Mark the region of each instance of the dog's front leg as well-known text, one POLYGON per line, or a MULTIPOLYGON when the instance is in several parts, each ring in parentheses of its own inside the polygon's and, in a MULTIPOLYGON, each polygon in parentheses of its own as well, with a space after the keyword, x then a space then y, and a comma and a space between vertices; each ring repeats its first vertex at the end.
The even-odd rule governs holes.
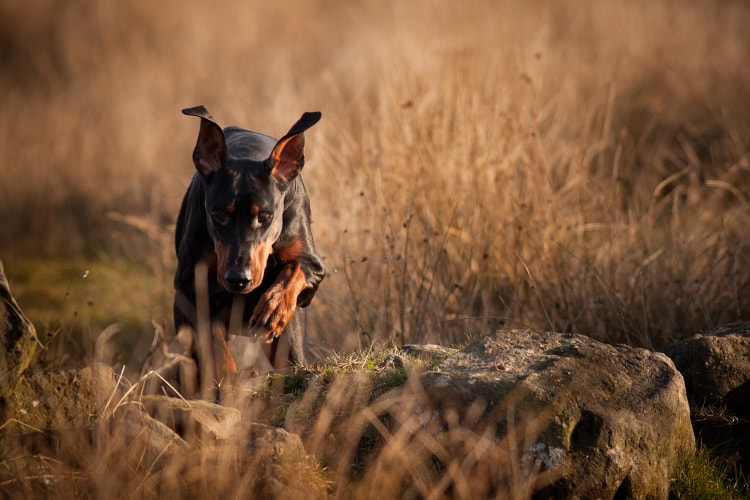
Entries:
POLYGON ((271 343, 274 339, 278 338, 295 313, 298 297, 306 286, 306 279, 299 262, 290 262, 284 266, 273 284, 261 297, 254 311, 250 321, 251 328, 249 332, 251 336, 263 335, 267 343, 271 343))

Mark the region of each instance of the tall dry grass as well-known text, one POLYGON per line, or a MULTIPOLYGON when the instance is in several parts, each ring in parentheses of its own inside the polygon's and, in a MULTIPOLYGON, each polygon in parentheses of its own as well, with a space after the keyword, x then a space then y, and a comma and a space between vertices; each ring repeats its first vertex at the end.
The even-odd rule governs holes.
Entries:
POLYGON ((88 429, 71 429, 46 433, 0 431, 3 445, 0 457, 0 494, 7 498, 284 498, 296 499, 349 498, 527 498, 558 480, 557 471, 547 470, 549 458, 533 444, 549 422, 549 412, 525 409, 527 419, 523 420, 512 404, 501 403, 491 408, 481 399, 464 409, 437 404, 421 385, 417 373, 408 377, 406 368, 383 367, 385 359, 403 355, 394 351, 375 355, 367 353, 329 361, 328 369, 337 373, 333 380, 324 373, 298 370, 284 380, 284 394, 255 387, 231 388, 222 392, 224 406, 241 410, 242 418, 229 423, 225 414, 209 412, 194 401, 192 409, 172 413, 169 406, 154 407, 155 400, 141 397, 143 379, 111 396, 88 429), (264 433, 267 424, 281 425, 300 438, 305 450, 295 445, 296 438, 284 439, 285 432, 275 429, 276 440, 264 433), (142 408, 146 407, 168 425, 153 422, 142 408), (178 428, 185 440, 178 438, 169 428, 178 428), (303 395, 293 395, 304 385, 303 395))
MULTIPOLYGON (((156 304, 133 313, 130 324, 168 321, 173 259, 169 234, 190 175, 196 124, 178 113, 184 107, 204 103, 219 120, 279 136, 304 110, 322 110, 325 119, 309 132, 305 180, 312 199, 315 234, 330 272, 308 314, 310 334, 339 352, 383 341, 453 343, 503 325, 580 332, 608 341, 655 347, 705 327, 748 317, 750 152, 750 5, 740 0, 528 1, 312 1, 252 2, 40 0, 33 2, 0 1, 0 253, 13 280, 16 260, 108 261, 112 256, 144 266, 153 276, 145 286, 128 266, 111 266, 106 293, 92 288, 87 293, 101 300, 156 304), (139 297, 117 296, 125 281, 136 282, 139 297)), ((380 493, 469 497, 482 487, 488 494, 527 497, 535 479, 514 453, 533 442, 536 422, 519 422, 516 438, 497 444, 475 408, 438 430, 419 422, 419 388, 408 384, 405 392, 364 401, 370 390, 345 378, 326 388, 309 387, 286 415, 285 427, 302 435, 306 450, 325 466, 332 496, 365 498, 380 493), (357 472, 358 450, 371 442, 382 451, 357 472)), ((90 434, 23 443, 5 455, 0 489, 9 496, 155 496, 166 494, 251 494, 259 467, 248 454, 205 443, 156 472, 114 424, 103 418, 90 434)), ((38 294, 13 286, 24 308, 34 307, 23 299, 78 300, 79 290, 48 292, 49 283, 39 278, 38 294)), ((313 470, 288 470, 286 497, 313 492, 313 470)), ((247 419, 266 421, 266 408, 244 408, 247 419)), ((107 327, 107 317, 88 320, 91 331, 107 327)), ((126 325, 115 340, 133 341, 126 325)))
POLYGON ((203 2, 97 2, 48 0, 30 3, 0 2, 0 214, 0 248, 6 261, 15 255, 61 256, 121 255, 161 271, 148 293, 161 303, 170 291, 169 231, 192 172, 190 154, 196 134, 195 123, 180 116, 180 108, 204 103, 219 121, 279 135, 305 110, 322 110, 325 119, 310 132, 305 177, 312 199, 315 235, 330 270, 309 315, 309 331, 321 341, 341 352, 379 341, 453 343, 504 325, 579 332, 609 341, 656 347, 702 328, 748 317, 750 190, 750 42, 746 32, 750 9, 745 1, 542 1, 398 2, 224 2, 221 7, 203 2), (148 231, 123 222, 123 216, 144 222, 148 231))

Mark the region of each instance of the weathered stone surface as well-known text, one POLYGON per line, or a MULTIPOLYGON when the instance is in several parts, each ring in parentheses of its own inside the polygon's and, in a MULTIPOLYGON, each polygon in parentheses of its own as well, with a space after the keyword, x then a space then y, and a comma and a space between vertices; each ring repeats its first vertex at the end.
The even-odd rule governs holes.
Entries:
POLYGON ((534 432, 525 437, 526 447, 519 462, 539 466, 540 480, 534 493, 540 497, 569 498, 667 498, 670 479, 693 449, 695 444, 685 390, 681 375, 665 355, 642 349, 609 346, 584 336, 519 330, 497 332, 477 341, 446 359, 421 376, 422 385, 433 406, 425 427, 441 428, 428 420, 444 421, 449 412, 465 414, 480 404, 486 419, 494 419, 499 439, 508 431, 529 432, 529 427, 521 429, 520 423, 533 421, 534 432))
POLYGON ((269 453, 276 457, 287 456, 305 456, 305 450, 299 435, 291 433, 281 428, 252 422, 249 426, 245 443, 249 450, 255 453, 269 453))
POLYGON ((143 490, 153 497, 194 497, 197 492, 206 492, 202 495, 214 498, 307 498, 311 499, 326 498, 328 483, 315 460, 307 455, 299 437, 280 428, 259 424, 249 423, 242 435, 236 435, 229 439, 201 443, 189 450, 171 458, 167 464, 149 479, 143 490))
POLYGON ((704 445, 714 453, 723 457, 727 464, 737 469, 741 475, 747 476, 750 466, 750 323, 728 325, 696 334, 691 338, 667 346, 663 349, 673 360, 676 366, 682 373, 686 384, 688 399, 692 407, 694 431, 704 445))
POLYGON ((12 390, 19 377, 29 366, 34 355, 37 343, 36 331, 33 325, 23 313, 11 293, 8 281, 4 273, 2 262, 0 260, 0 342, 3 346, 0 350, 0 397, 6 396, 7 392, 12 390))
POLYGON ((200 400, 192 400, 188 401, 178 398, 163 396, 142 396, 140 402, 157 419, 173 429, 180 428, 184 433, 186 428, 193 430, 199 429, 217 439, 227 439, 237 432, 237 425, 241 419, 241 415, 238 409, 224 406, 200 400))
POLYGON ((248 465, 256 472, 252 489, 255 498, 327 498, 327 483, 316 461, 307 454, 299 436, 277 427, 254 423, 249 426, 248 436, 244 443, 251 461, 248 465))
POLYGON ((720 406, 728 393, 750 380, 750 323, 734 324, 699 333, 690 338, 664 347, 663 351, 670 357, 684 378, 689 401, 693 408, 699 409, 705 406, 720 406))
POLYGON ((27 371, 16 379, 13 389, 4 396, 3 419, 6 424, 1 431, 5 432, 22 433, 44 431, 56 431, 90 426, 95 420, 100 410, 115 390, 115 379, 111 368, 102 364, 93 365, 79 369, 35 370, 27 371))
POLYGON ((441 360, 451 355, 457 351, 456 349, 433 344, 426 344, 424 345, 404 345, 402 351, 407 355, 420 360, 429 362, 441 360))
POLYGON ((167 426, 143 412, 141 406, 130 403, 118 409, 114 415, 100 422, 97 435, 102 446, 120 445, 124 454, 122 458, 127 462, 149 470, 153 470, 161 467, 191 451, 191 446, 175 432, 167 426))

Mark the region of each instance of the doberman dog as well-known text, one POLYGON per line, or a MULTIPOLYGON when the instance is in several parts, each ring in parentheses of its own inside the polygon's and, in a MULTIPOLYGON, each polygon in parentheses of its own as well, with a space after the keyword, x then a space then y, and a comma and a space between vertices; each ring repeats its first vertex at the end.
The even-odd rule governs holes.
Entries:
POLYGON ((233 126, 222 129, 203 106, 182 110, 185 115, 200 117, 200 128, 193 156, 196 172, 182 202, 176 226, 175 241, 178 265, 174 280, 175 289, 174 318, 176 331, 188 325, 196 332, 193 353, 197 359, 201 389, 215 382, 212 325, 223 325, 222 339, 225 347, 224 371, 237 371, 224 338, 226 332, 254 337, 260 335, 271 345, 269 361, 277 367, 277 350, 282 333, 290 342, 288 361, 304 364, 304 321, 298 308, 309 305, 325 274, 324 265, 315 245, 310 225, 310 204, 300 173, 304 165, 304 132, 318 122, 321 116, 319 112, 305 113, 280 140, 259 133, 233 126), (208 300, 207 318, 201 318, 202 303, 208 300), (201 320, 207 327, 208 333, 201 333, 201 320))

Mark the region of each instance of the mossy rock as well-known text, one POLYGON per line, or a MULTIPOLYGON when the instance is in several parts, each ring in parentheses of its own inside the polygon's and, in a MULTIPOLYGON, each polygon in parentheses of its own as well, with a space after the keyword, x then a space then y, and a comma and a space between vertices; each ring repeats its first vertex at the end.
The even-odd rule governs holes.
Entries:
POLYGON ((38 342, 34 326, 24 314, 12 295, 7 278, 4 273, 2 262, 0 260, 0 341, 2 341, 3 349, 0 353, 0 397, 6 396, 8 392, 13 391, 16 384, 21 374, 29 367, 35 353, 38 342))
POLYGON ((2 419, 5 423, 1 433, 24 433, 53 431, 90 426, 115 391, 115 381, 113 372, 107 365, 94 364, 84 368, 27 371, 18 378, 13 389, 7 391, 2 400, 2 419))

